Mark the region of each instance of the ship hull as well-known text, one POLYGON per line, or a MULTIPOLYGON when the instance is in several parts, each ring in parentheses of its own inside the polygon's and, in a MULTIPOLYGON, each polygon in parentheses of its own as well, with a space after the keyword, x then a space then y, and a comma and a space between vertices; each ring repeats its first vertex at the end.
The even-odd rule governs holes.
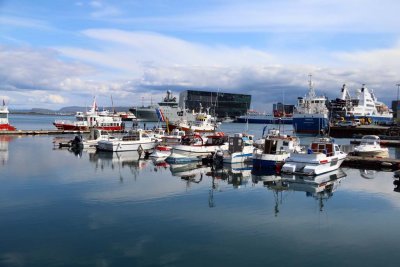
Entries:
MULTIPOLYGON (((88 131, 90 127, 86 126, 80 125, 67 124, 57 123, 53 123, 53 124, 56 128, 60 130, 73 131, 88 131)), ((124 128, 121 124, 121 126, 102 126, 94 127, 97 129, 109 131, 120 131, 124 130, 124 128)))
POLYGON ((0 124, 0 131, 15 131, 16 129, 15 127, 9 124, 0 124))
POLYGON ((131 110, 130 110, 136 117, 138 120, 151 122, 155 122, 159 121, 156 111, 156 108, 135 108, 131 110))
POLYGON ((281 118, 275 117, 271 118, 265 117, 256 118, 248 117, 238 117, 236 120, 236 122, 241 123, 245 123, 264 124, 291 124, 293 123, 293 119, 291 118, 281 118))
POLYGON ((354 119, 358 119, 371 118, 371 122, 374 123, 384 123, 389 124, 393 122, 393 117, 391 116, 377 116, 371 115, 359 116, 355 115, 357 116, 347 116, 346 119, 350 120, 354 119))
POLYGON ((293 117, 293 127, 296 133, 301 134, 306 134, 315 135, 323 133, 328 131, 329 127, 329 121, 327 117, 328 116, 308 115, 309 114, 301 116, 295 117, 293 117))

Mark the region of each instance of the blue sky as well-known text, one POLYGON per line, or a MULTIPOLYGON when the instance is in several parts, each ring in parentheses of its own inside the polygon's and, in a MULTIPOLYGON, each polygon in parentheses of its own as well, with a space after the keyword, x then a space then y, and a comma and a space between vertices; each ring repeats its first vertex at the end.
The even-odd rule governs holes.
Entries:
POLYGON ((250 93, 253 97, 253 108, 262 111, 269 110, 273 102, 283 100, 288 103, 294 103, 297 97, 306 94, 308 76, 311 72, 317 93, 333 98, 337 97, 342 84, 346 83, 354 93, 364 83, 375 92, 379 99, 389 104, 397 95, 396 84, 400 82, 400 19, 397 13, 400 8, 400 2, 391 0, 374 1, 370 0, 327 1, 305 0, 259 1, 225 0, 185 1, 179 0, 123 1, 22 1, 0 0, 0 97, 6 99, 12 109, 39 107, 55 109, 65 106, 90 104, 92 97, 96 95, 100 106, 110 104, 111 94, 115 105, 128 106, 160 100, 168 88, 177 93, 186 89, 218 90, 226 92, 250 93))

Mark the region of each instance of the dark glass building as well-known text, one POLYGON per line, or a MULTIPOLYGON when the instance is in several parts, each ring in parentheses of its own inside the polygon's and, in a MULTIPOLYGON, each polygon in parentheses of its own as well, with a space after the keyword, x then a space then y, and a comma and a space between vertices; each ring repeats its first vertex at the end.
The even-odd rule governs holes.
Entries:
POLYGON ((400 122, 400 101, 396 100, 395 100, 393 101, 392 102, 392 109, 393 113, 394 121, 398 123, 400 122))
POLYGON ((251 95, 243 94, 236 94, 220 92, 199 91, 195 90, 187 90, 180 93, 179 100, 179 106, 183 107, 184 106, 188 109, 198 111, 200 107, 200 103, 203 108, 210 108, 210 113, 220 118, 228 116, 230 117, 234 117, 246 114, 251 104, 251 95))

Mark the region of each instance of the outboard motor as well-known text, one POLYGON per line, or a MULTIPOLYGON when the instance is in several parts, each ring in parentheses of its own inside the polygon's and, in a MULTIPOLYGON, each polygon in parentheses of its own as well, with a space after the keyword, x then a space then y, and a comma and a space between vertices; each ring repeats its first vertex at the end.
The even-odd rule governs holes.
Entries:
POLYGON ((83 139, 81 135, 76 135, 72 141, 71 139, 71 147, 75 149, 78 149, 83 147, 83 139))
POLYGON ((394 186, 394 191, 396 192, 400 192, 400 171, 398 170, 399 171, 395 171, 394 174, 394 179, 393 183, 395 187, 394 186))

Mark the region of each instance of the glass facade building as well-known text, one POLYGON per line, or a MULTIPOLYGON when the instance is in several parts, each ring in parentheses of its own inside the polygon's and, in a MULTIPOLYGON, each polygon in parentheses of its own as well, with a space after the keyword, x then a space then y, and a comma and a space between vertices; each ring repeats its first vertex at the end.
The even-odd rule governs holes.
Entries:
POLYGON ((210 108, 210 113, 220 118, 229 116, 230 117, 234 117, 246 114, 251 104, 251 95, 243 94, 238 94, 219 92, 202 91, 194 90, 187 90, 180 93, 179 100, 179 107, 185 107, 190 110, 199 111, 200 106, 204 108, 210 108))
POLYGON ((400 123, 400 101, 396 100, 394 101, 392 101, 392 108, 394 120, 396 123, 400 123))

